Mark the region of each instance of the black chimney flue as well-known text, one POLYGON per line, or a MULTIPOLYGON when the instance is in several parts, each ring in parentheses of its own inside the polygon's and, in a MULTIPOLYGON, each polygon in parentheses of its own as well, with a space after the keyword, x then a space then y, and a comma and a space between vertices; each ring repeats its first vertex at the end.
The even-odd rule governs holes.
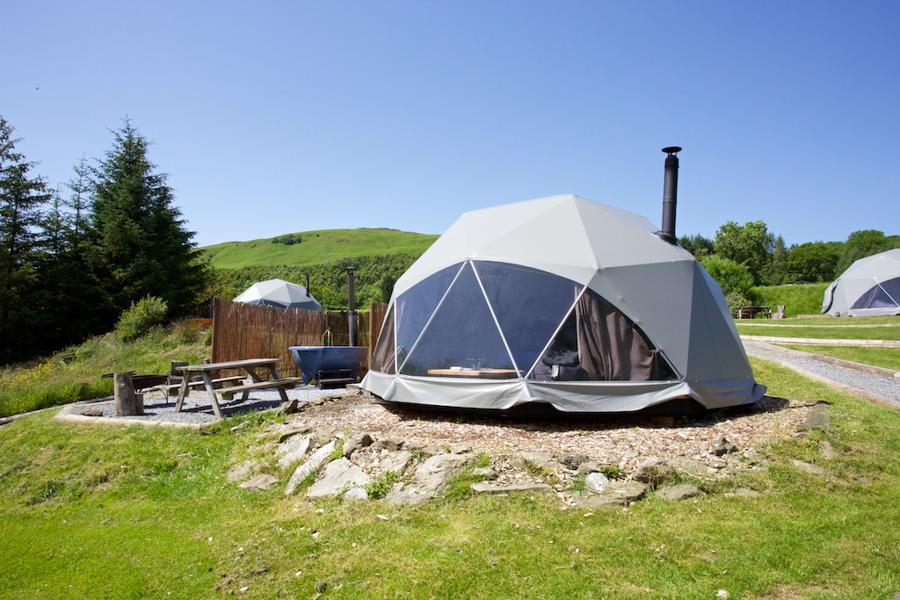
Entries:
POLYGON ((667 154, 664 164, 664 178, 663 201, 662 220, 661 229, 658 233, 660 238, 672 244, 677 244, 676 231, 676 214, 679 160, 676 154, 683 149, 677 146, 671 146, 661 149, 667 154))
POLYGON ((347 267, 348 281, 348 324, 349 346, 357 346, 357 318, 355 292, 354 267, 347 267))

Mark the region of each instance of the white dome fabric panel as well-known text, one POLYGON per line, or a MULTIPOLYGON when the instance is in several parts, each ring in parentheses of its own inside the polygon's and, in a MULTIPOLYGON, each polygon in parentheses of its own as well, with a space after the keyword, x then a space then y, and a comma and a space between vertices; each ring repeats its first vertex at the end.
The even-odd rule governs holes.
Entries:
POLYGON ((675 399, 691 398, 708 409, 756 402, 766 389, 756 383, 720 288, 688 252, 657 237, 650 221, 626 211, 573 196, 554 196, 465 213, 402 275, 395 286, 388 315, 394 313, 400 373, 370 371, 361 386, 388 401, 464 408, 505 409, 528 402, 549 403, 561 411, 580 412, 636 411, 675 399), (643 366, 641 369, 596 369, 597 365, 643 366), (594 351, 612 353, 591 363, 594 351), (532 374, 540 361, 541 373, 532 374), (631 377, 650 379, 618 380, 631 377))
POLYGON ((834 282, 826 289, 823 300, 822 312, 835 316, 887 316, 900 314, 900 275, 900 249, 894 249, 857 260, 834 282))

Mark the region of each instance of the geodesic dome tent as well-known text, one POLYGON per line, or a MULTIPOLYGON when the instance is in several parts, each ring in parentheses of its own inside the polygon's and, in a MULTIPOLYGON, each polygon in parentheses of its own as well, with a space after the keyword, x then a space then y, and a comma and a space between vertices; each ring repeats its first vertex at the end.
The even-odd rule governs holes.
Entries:
POLYGON ((837 316, 887 316, 900 314, 900 249, 894 249, 857 260, 826 289, 823 299, 822 312, 837 316))
POLYGON ((574 412, 634 411, 678 399, 692 398, 707 409, 755 402, 765 391, 757 385, 719 287, 688 251, 657 238, 652 223, 635 214, 574 196, 556 196, 464 213, 397 281, 363 388, 388 401, 466 408, 505 409, 528 402, 550 403, 559 410, 574 412))
POLYGON ((322 311, 322 306, 315 298, 310 295, 304 286, 278 279, 272 279, 255 283, 233 300, 237 302, 282 308, 295 308, 316 311, 322 311))

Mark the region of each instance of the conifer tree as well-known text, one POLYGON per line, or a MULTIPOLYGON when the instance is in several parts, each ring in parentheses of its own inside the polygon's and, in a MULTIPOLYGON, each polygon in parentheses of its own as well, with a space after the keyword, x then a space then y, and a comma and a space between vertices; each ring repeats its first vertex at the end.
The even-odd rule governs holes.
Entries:
POLYGON ((167 302, 172 317, 185 314, 193 308, 206 284, 207 272, 193 241, 194 233, 187 230, 179 209, 174 206, 174 196, 165 174, 158 172, 148 157, 148 140, 126 119, 114 135, 113 146, 96 168, 92 212, 92 244, 101 274, 118 314, 133 302, 147 295, 158 296, 167 302))
POLYGON ((28 162, 22 153, 16 150, 18 139, 14 138, 14 128, 0 115, 0 362, 27 354, 29 330, 36 326, 40 314, 32 300, 38 285, 35 265, 38 249, 38 232, 42 219, 41 210, 51 197, 42 178, 32 173, 35 163, 28 162))

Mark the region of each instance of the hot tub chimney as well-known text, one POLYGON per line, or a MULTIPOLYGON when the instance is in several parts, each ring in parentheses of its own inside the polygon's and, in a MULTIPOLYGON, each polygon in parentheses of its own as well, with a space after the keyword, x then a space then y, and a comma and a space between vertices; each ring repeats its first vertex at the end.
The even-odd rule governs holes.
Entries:
POLYGON ((305 274, 305 279, 307 296, 311 297, 312 296, 310 286, 310 276, 308 270, 305 274))
POLYGON ((357 319, 354 278, 355 267, 347 267, 348 281, 348 324, 349 346, 357 346, 357 319))
POLYGON ((661 239, 672 244, 677 244, 676 231, 676 213, 679 160, 676 154, 683 149, 677 146, 669 146, 661 150, 667 154, 664 164, 664 176, 663 207, 661 229, 657 234, 661 239))

